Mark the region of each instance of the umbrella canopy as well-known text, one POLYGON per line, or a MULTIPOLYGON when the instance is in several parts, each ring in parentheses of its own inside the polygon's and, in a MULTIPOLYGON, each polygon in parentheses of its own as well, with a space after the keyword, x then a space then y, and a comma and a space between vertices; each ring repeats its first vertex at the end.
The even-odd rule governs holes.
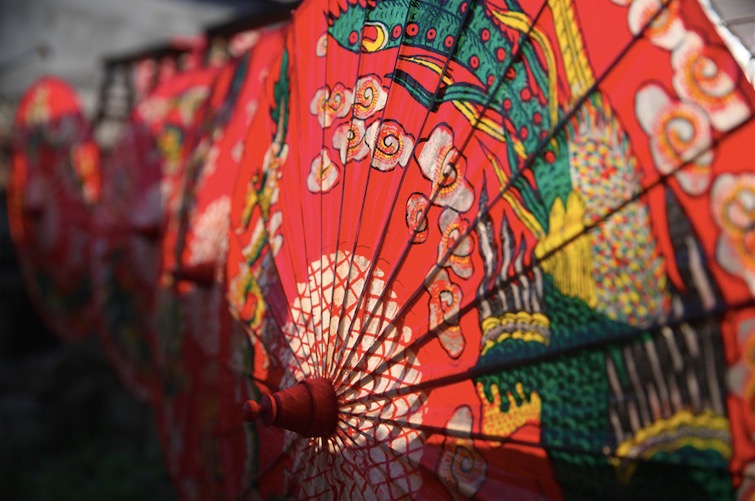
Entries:
POLYGON ((755 94, 694 1, 540 1, 334 2, 310 0, 296 10, 282 55, 270 71, 265 97, 251 126, 233 204, 228 285, 234 312, 245 321, 253 339, 253 380, 266 397, 245 407, 247 416, 280 426, 259 434, 257 481, 264 496, 291 494, 301 499, 358 498, 512 498, 730 496, 741 487, 753 460, 751 374, 745 353, 752 337, 754 180, 746 151, 753 134, 755 94))
POLYGON ((232 498, 249 487, 246 463, 252 438, 242 427, 242 416, 236 411, 239 399, 248 398, 244 378, 240 376, 244 362, 234 358, 248 349, 248 342, 241 327, 231 316, 225 296, 224 276, 231 197, 244 147, 243 138, 254 115, 262 92, 262 82, 272 61, 281 52, 283 28, 257 30, 255 43, 240 57, 221 68, 203 109, 198 116, 185 152, 187 168, 178 207, 171 215, 162 244, 163 274, 160 280, 155 312, 159 328, 155 359, 160 377, 159 397, 156 401, 159 428, 162 433, 168 462, 184 497, 188 499, 232 498))
POLYGON ((105 350, 124 383, 142 398, 154 398, 157 379, 153 363, 153 348, 156 329, 154 322, 155 289, 161 270, 160 243, 170 210, 176 211, 177 192, 182 188, 184 167, 182 147, 194 123, 197 110, 204 104, 215 74, 214 70, 198 70, 184 73, 163 84, 137 106, 125 128, 123 136, 108 158, 103 176, 103 194, 97 208, 95 221, 96 235, 92 265, 99 317, 99 329, 105 350))
POLYGON ((89 244, 92 206, 99 194, 99 152, 91 137, 89 126, 83 117, 77 94, 68 84, 57 78, 45 77, 33 84, 21 100, 14 121, 12 172, 8 188, 8 209, 10 229, 17 251, 17 255, 26 286, 37 309, 52 331, 65 339, 80 339, 91 333, 92 310, 89 268, 89 244))

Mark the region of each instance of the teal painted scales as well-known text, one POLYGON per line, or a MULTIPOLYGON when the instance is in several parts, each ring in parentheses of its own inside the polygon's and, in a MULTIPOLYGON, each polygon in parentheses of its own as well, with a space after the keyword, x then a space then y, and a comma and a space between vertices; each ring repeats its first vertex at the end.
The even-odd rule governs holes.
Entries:
POLYGON ((516 174, 526 160, 535 163, 532 169, 539 183, 516 182, 517 187, 525 193, 542 225, 548 226, 547 208, 554 198, 567 192, 566 165, 556 159, 566 154, 562 145, 542 141, 560 117, 552 49, 539 43, 542 39, 531 31, 532 22, 514 0, 498 7, 492 3, 451 0, 447 2, 395 1, 378 2, 372 10, 365 12, 354 6, 331 16, 329 32, 340 45, 350 51, 370 53, 398 48, 404 46, 423 49, 438 61, 451 60, 446 74, 451 75, 461 67, 473 76, 475 80, 445 83, 439 90, 425 88, 407 71, 399 69, 384 76, 408 91, 413 98, 427 109, 434 109, 443 102, 456 102, 470 122, 510 147, 505 150, 512 175, 516 174), (363 22, 364 27, 361 33, 353 27, 363 22), (545 52, 547 62, 539 56, 545 52), (546 209, 536 210, 541 203, 546 209))

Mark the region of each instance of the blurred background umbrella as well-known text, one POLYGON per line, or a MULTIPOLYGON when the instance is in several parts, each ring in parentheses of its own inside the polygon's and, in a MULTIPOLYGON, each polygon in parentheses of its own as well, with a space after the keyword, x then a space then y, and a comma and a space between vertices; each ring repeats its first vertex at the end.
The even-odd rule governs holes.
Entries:
MULTIPOLYGON (((223 20, 237 22, 250 15, 280 6, 246 0, 199 2, 181 0, 139 1, 127 5, 117 1, 37 0, 20 4, 12 1, 0 1, 0 144, 0 296, 0 367, 0 419, 3 423, 3 450, 0 456, 0 481, 5 496, 33 499, 54 497, 60 499, 91 497, 170 499, 175 496, 161 463, 149 409, 135 401, 112 377, 95 342, 64 346, 48 335, 29 305, 20 278, 6 222, 5 191, 10 171, 9 143, 11 124, 19 100, 34 80, 46 74, 56 73, 72 84, 81 100, 85 116, 95 118, 104 76, 103 59, 166 42, 168 37, 201 35, 206 23, 217 28, 223 20), (54 416, 49 411, 50 405, 56 409, 54 416), (46 50, 31 50, 39 45, 46 50)), ((125 120, 125 114, 97 124, 97 137, 106 152, 118 137, 117 127, 110 133, 106 129, 125 120)), ((116 85, 112 92, 119 107, 124 91, 116 85)))
POLYGON ((233 58, 220 69, 205 104, 199 112, 184 152, 187 169, 176 209, 171 212, 162 246, 163 260, 161 277, 155 284, 158 288, 155 312, 158 326, 155 358, 160 383, 156 401, 158 424, 170 469, 183 496, 188 499, 204 499, 238 495, 249 486, 245 476, 251 438, 243 431, 241 415, 236 410, 245 379, 232 369, 233 344, 246 341, 230 317, 223 283, 230 202, 248 124, 255 115, 262 88, 261 83, 271 61, 279 52, 283 41, 280 27, 246 32, 247 47, 240 57, 233 58))
POLYGON ((90 279, 88 244, 91 228, 91 210, 99 191, 99 156, 97 148, 91 141, 89 125, 84 118, 75 91, 63 81, 45 77, 30 88, 19 106, 14 123, 14 141, 13 170, 8 195, 10 229, 19 252, 19 260, 27 288, 38 309, 50 328, 63 338, 71 339, 82 338, 92 333, 93 312, 90 279))

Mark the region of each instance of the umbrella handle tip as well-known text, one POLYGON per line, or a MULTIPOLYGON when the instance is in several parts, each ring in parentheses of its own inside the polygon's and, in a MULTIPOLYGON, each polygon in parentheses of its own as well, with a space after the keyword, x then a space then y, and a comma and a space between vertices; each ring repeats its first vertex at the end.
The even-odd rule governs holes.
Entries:
POLYGON ((258 403, 252 400, 249 400, 244 403, 242 412, 244 420, 248 422, 252 422, 256 420, 260 417, 260 407, 258 403))

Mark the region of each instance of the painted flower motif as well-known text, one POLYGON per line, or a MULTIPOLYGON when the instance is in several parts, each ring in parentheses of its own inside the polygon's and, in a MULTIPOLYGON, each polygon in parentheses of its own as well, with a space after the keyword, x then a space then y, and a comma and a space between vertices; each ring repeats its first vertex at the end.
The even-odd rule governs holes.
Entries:
POLYGON ((679 16, 680 5, 677 0, 667 3, 661 0, 634 0, 629 7, 628 16, 628 23, 632 34, 637 35, 652 21, 649 27, 645 30, 644 35, 655 45, 668 50, 672 50, 682 42, 686 33, 685 27, 679 16))
POLYGON ((430 314, 429 323, 431 331, 438 329, 437 336, 441 345, 451 358, 457 359, 462 353, 465 347, 465 339, 458 323, 458 318, 460 306, 463 297, 461 289, 458 285, 452 282, 447 272, 442 269, 435 274, 431 282, 424 285, 430 296, 429 306, 430 314))
POLYGON ((193 223, 193 237, 190 242, 188 265, 194 265, 211 262, 218 264, 223 262, 227 253, 228 231, 229 230, 231 201, 229 197, 224 196, 210 203, 202 213, 198 215, 193 223))
POLYGON ((268 222, 268 227, 269 243, 273 256, 276 256, 283 244, 283 235, 279 233, 283 220, 283 216, 281 211, 277 211, 272 214, 268 222))
POLYGON ((384 109, 386 104, 388 95, 386 91, 382 88, 380 79, 377 75, 371 74, 362 77, 358 79, 354 89, 354 104, 353 111, 356 118, 364 120, 375 114, 375 113, 384 109))
POLYGON ((392 170, 398 165, 405 167, 410 159, 414 144, 413 136, 407 134, 403 127, 398 122, 391 120, 387 120, 382 122, 375 121, 366 131, 366 141, 373 152, 371 165, 372 167, 384 172, 392 170))
POLYGON ((347 164, 350 160, 363 160, 370 152, 366 139, 365 123, 361 120, 354 119, 337 127, 334 131, 333 138, 333 147, 340 151, 340 159, 343 165, 347 164))
POLYGON ((422 424, 422 409, 426 396, 420 392, 407 392, 387 401, 381 397, 384 393, 411 387, 421 382, 420 364, 409 347, 412 337, 411 329, 392 323, 399 310, 400 299, 393 290, 386 290, 386 273, 378 266, 373 267, 367 258, 346 252, 325 255, 310 264, 307 272, 308 282, 297 283, 298 294, 290 304, 291 320, 282 328, 287 350, 293 357, 280 361, 285 352, 274 353, 281 363, 285 363, 286 372, 280 386, 288 387, 305 377, 321 374, 333 382, 342 413, 336 431, 325 439, 308 440, 294 439, 293 432, 286 432, 292 442, 290 475, 300 479, 301 491, 296 494, 299 499, 331 499, 335 497, 374 499, 394 499, 397 492, 410 499, 420 492, 422 481, 419 466, 424 444, 424 434, 416 428, 422 424), (339 358, 336 353, 347 353, 353 349, 356 356, 339 358), (384 363, 399 353, 403 354, 394 364, 384 363), (373 318, 367 317, 364 307, 376 312, 373 318), (373 270, 372 280, 365 280, 369 269, 373 270), (319 295, 321 290, 333 290, 332 294, 319 295), (359 304, 354 298, 364 297, 365 301, 359 304))
POLYGON ((714 219, 721 231, 716 248, 716 257, 719 264, 726 270, 735 275, 741 276, 748 286, 753 296, 755 296, 755 174, 746 173, 741 175, 723 174, 716 178, 711 191, 711 202, 714 219))
POLYGON ((466 169, 466 160, 453 145, 454 135, 449 126, 445 124, 439 124, 432 132, 428 139, 419 142, 416 151, 417 159, 424 176, 432 182, 435 205, 450 207, 461 213, 468 211, 473 204, 474 194, 470 185, 464 177, 466 169))
POLYGON ((251 122, 255 116, 259 107, 259 101, 255 99, 250 99, 247 103, 244 108, 244 118, 245 128, 248 128, 251 122))
POLYGON ((344 118, 350 111, 354 96, 352 91, 340 83, 336 83, 332 90, 326 86, 317 90, 310 104, 310 112, 314 115, 318 117, 318 121, 323 128, 331 127, 336 118, 344 118))
POLYGON ((729 131, 750 117, 750 110, 746 102, 737 88, 736 76, 739 70, 728 51, 722 47, 706 46, 700 36, 694 32, 688 32, 682 43, 673 50, 671 59, 674 70, 673 85, 680 98, 694 103, 703 108, 709 117, 711 125, 718 131, 729 131))
POLYGON ((429 201, 426 196, 420 193, 413 193, 407 201, 406 214, 406 219, 407 225, 412 234, 412 243, 422 243, 426 241, 428 234, 428 227, 427 218, 425 214, 429 206, 429 201))
POLYGON ((448 433, 443 441, 443 448, 438 461, 436 471, 441 481, 447 488, 455 499, 459 499, 459 495, 471 499, 479 491, 487 476, 487 464, 484 458, 475 447, 472 438, 457 438, 467 436, 471 433, 474 422, 474 418, 471 408, 465 404, 458 407, 446 426, 448 433))
POLYGON ((231 157, 234 162, 238 164, 241 162, 245 149, 245 145, 243 140, 240 140, 235 143, 231 149, 231 157))
POLYGON ((327 53, 328 37, 327 31, 318 38, 317 43, 316 41, 315 52, 317 57, 325 57, 327 53))
POLYGON ((637 94, 635 104, 638 121, 650 138, 650 146, 656 168, 664 174, 674 173, 684 192, 694 195, 702 194, 710 184, 713 155, 711 149, 711 132, 708 118, 704 111, 697 106, 689 103, 672 100, 660 86, 651 84, 642 88, 637 94))
POLYGON ((310 173, 307 179, 307 186, 310 192, 315 193, 321 192, 325 193, 331 190, 337 182, 339 177, 339 170, 337 165, 332 162, 327 149, 324 149, 312 160, 310 173))
POLYGON ((472 253, 475 248, 475 243, 472 231, 464 237, 469 227, 468 221, 461 218, 457 212, 449 208, 442 210, 439 220, 439 226, 442 236, 438 248, 438 265, 451 268, 456 275, 465 279, 470 278, 474 270, 472 260, 472 253), (443 260, 450 249, 453 249, 444 262, 443 260))

